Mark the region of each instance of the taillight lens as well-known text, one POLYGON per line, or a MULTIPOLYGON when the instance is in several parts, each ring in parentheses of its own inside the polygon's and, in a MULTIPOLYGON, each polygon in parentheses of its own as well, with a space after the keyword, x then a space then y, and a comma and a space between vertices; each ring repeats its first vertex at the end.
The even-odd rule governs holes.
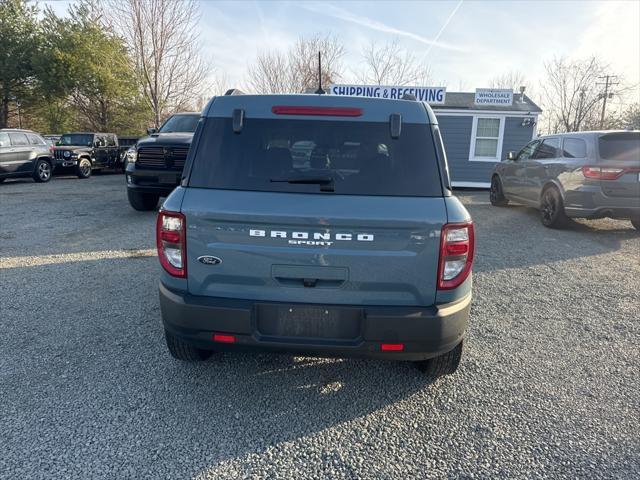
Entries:
POLYGON ((615 180, 622 176, 625 172, 625 168, 611 167, 587 166, 583 166, 582 169, 583 174, 586 178, 602 180, 615 180))
POLYGON ((183 278, 187 278, 186 259, 186 221, 184 215, 176 212, 160 211, 157 218, 156 233, 158 256, 163 267, 169 274, 175 277, 183 278))
POLYGON ((456 288, 465 281, 471 271, 474 255, 475 245, 473 224, 470 222, 458 224, 445 224, 442 229, 440 247, 440 253, 438 273, 438 289, 445 290, 456 288))

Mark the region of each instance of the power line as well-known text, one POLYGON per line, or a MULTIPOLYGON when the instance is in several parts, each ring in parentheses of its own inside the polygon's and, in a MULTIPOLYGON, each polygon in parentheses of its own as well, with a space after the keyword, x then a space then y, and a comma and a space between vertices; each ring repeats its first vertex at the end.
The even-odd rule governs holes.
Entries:
POLYGON ((597 78, 601 79, 605 79, 605 82, 596 83, 596 85, 604 85, 604 92, 599 95, 600 98, 603 98, 603 102, 601 114, 600 124, 600 128, 603 129, 604 127, 604 122, 607 100, 609 98, 613 98, 613 93, 609 91, 609 88, 615 85, 619 85, 619 81, 614 81, 618 77, 614 75, 604 75, 597 78))

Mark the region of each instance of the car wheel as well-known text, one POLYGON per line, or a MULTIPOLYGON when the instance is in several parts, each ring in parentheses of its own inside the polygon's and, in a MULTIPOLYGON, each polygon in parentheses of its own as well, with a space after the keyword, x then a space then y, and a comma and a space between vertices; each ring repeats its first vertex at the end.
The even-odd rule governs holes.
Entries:
POLYGON ((201 349, 195 347, 181 340, 165 330, 165 337, 167 346, 170 353, 174 358, 182 361, 193 362, 207 360, 213 353, 213 351, 201 349))
POLYGON ((492 177, 490 191, 490 201, 493 206, 506 206, 510 201, 504 196, 502 184, 500 178, 496 175, 492 177))
POLYGON ((461 341, 454 349, 442 355, 426 360, 414 362, 415 366, 433 380, 445 375, 450 375, 456 372, 462 356, 463 342, 461 341))
POLYGON ((81 158, 77 167, 77 176, 82 179, 86 179, 90 177, 92 172, 92 168, 91 161, 86 158, 81 158))
POLYGON ((566 226, 568 220, 565 213, 562 199, 559 191, 554 187, 550 187, 543 191, 540 209, 541 221, 544 226, 551 228, 561 228, 566 226))
POLYGON ((37 160, 33 175, 34 180, 39 183, 43 183, 47 182, 51 179, 52 173, 52 169, 50 163, 46 160, 40 159, 37 160))
POLYGON ((159 195, 137 192, 129 188, 127 190, 127 194, 130 205, 136 210, 141 211, 148 211, 156 209, 159 199, 159 195))
POLYGON ((640 217, 638 218, 634 218, 630 220, 632 224, 636 230, 640 231, 640 217))

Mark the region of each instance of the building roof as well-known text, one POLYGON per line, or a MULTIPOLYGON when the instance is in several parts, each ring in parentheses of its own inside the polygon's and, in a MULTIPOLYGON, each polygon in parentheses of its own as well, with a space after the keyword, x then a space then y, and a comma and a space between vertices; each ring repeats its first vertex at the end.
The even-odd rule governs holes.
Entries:
POLYGON ((512 105, 505 106, 503 105, 475 105, 475 92, 447 92, 445 96, 445 103, 440 105, 431 105, 432 109, 437 112, 439 109, 474 110, 503 112, 508 111, 531 113, 542 113, 541 108, 537 105, 528 97, 514 92, 512 105))

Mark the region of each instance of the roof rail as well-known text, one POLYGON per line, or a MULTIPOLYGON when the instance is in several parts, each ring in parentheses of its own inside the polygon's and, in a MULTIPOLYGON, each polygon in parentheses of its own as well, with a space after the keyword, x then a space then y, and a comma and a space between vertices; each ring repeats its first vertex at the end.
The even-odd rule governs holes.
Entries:
POLYGON ((228 90, 227 90, 224 95, 226 96, 233 95, 244 95, 245 93, 238 89, 233 88, 228 90))

